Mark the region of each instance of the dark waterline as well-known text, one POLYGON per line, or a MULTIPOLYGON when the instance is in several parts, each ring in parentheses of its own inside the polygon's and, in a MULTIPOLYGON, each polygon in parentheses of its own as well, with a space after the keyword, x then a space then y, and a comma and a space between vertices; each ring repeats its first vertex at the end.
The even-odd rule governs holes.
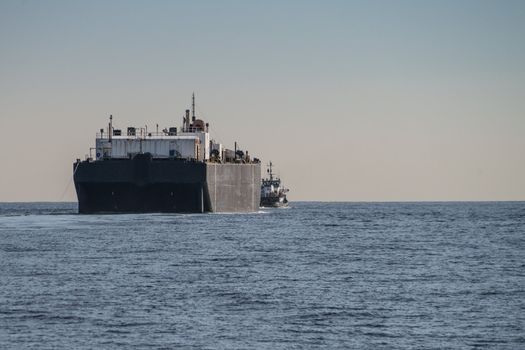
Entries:
POLYGON ((111 348, 298 349, 306 348, 411 349, 519 349, 525 346, 525 202, 357 203, 301 202, 288 209, 264 209, 254 214, 204 214, 76 215, 76 203, 0 203, 0 349, 111 348))

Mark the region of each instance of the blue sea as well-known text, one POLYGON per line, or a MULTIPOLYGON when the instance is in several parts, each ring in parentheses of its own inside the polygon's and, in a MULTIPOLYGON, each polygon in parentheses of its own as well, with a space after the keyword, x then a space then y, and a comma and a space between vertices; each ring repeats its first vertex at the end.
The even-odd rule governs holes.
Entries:
POLYGON ((264 209, 252 214, 202 214, 76 215, 76 203, 0 203, 0 349, 395 349, 525 349, 525 202, 429 203, 334 203, 298 202, 285 209, 264 209))

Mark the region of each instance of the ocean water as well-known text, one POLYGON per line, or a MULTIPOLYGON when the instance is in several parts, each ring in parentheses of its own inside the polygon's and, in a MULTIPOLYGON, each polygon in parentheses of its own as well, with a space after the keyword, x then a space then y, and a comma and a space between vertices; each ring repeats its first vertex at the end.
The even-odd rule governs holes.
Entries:
POLYGON ((265 209, 253 214, 206 214, 76 215, 76 203, 0 203, 0 349, 421 349, 525 349, 525 202, 473 203, 315 203, 292 203, 289 209, 265 209))

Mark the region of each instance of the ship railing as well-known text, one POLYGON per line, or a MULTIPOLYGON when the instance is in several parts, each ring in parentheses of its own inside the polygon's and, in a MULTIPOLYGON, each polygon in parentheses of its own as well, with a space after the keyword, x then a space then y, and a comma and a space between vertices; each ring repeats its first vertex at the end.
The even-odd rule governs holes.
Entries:
MULTIPOLYGON (((119 139, 123 138, 130 139, 146 139, 154 137, 162 139, 165 138, 167 139, 176 136, 192 136, 190 135, 185 135, 185 133, 180 132, 174 133, 156 132, 152 132, 142 133, 138 132, 134 134, 123 133, 120 135, 112 135, 111 138, 119 139)), ((98 132, 97 131, 96 136, 97 139, 105 140, 109 140, 109 136, 106 132, 102 133, 98 132)))

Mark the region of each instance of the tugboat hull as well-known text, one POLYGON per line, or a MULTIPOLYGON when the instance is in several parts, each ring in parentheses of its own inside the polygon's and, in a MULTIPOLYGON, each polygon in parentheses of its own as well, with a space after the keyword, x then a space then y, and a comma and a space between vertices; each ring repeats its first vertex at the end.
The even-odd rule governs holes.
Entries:
POLYGON ((263 197, 265 198, 261 198, 261 204, 260 202, 261 207, 272 207, 276 208, 280 207, 284 207, 288 206, 288 202, 286 198, 282 197, 263 197))

